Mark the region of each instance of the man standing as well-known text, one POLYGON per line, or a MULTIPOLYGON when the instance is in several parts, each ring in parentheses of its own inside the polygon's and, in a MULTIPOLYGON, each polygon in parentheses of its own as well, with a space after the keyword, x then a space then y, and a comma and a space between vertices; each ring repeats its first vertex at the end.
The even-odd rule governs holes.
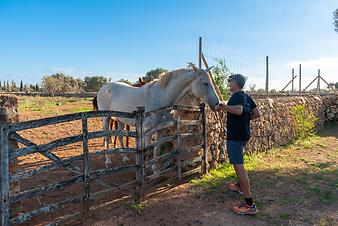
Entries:
POLYGON ((250 120, 260 117, 260 114, 255 103, 251 97, 243 92, 242 89, 245 84, 245 79, 243 75, 239 74, 230 75, 228 81, 232 95, 227 104, 223 101, 218 105, 217 110, 222 110, 227 111, 227 150, 230 163, 233 164, 236 174, 238 178, 238 182, 232 182, 228 184, 229 189, 244 195, 244 202, 241 203, 230 208, 237 214, 246 215, 253 215, 257 213, 257 209, 254 203, 251 195, 249 178, 248 177, 243 164, 244 163, 243 156, 243 148, 250 138, 250 120))

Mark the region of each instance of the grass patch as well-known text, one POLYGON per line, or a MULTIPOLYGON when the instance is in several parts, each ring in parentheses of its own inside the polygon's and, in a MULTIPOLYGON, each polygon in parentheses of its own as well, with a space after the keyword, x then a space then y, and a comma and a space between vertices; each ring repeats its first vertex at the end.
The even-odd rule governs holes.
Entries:
MULTIPOLYGON (((336 163, 325 159, 324 162, 315 162, 312 157, 313 153, 318 153, 315 149, 311 155, 309 148, 316 147, 319 143, 323 142, 323 138, 316 136, 312 136, 302 140, 298 140, 289 146, 282 148, 275 148, 263 153, 255 153, 244 157, 244 164, 250 178, 255 185, 256 189, 261 190, 268 189, 275 186, 274 183, 283 183, 287 186, 291 185, 297 188, 307 191, 313 199, 327 205, 334 203, 336 199, 337 187, 337 183, 336 179, 338 174, 336 163)), ((227 163, 210 170, 209 174, 190 181, 193 186, 197 188, 204 188, 210 190, 224 190, 224 185, 237 177, 232 165, 227 163)), ((285 197, 287 202, 293 202, 293 197, 285 197)))
POLYGON ((144 211, 144 205, 140 204, 132 204, 130 207, 132 210, 140 214, 141 213, 144 211))
POLYGON ((45 115, 60 115, 72 113, 85 112, 92 110, 91 101, 88 99, 77 98, 51 97, 26 97, 19 99, 19 112, 22 113, 38 112, 45 115))
POLYGON ((92 109, 88 107, 78 107, 80 108, 76 108, 71 111, 72 113, 85 112, 92 111, 92 109))

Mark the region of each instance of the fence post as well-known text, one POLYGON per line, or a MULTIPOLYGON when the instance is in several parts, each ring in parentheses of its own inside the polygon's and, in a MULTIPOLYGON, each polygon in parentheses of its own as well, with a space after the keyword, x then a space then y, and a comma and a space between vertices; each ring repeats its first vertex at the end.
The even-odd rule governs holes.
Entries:
POLYGON ((180 106, 177 106, 177 118, 176 116, 177 124, 176 130, 177 142, 176 146, 177 154, 177 171, 178 179, 181 180, 182 165, 181 162, 181 140, 180 123, 180 106))
POLYGON ((138 107, 137 110, 136 114, 136 118, 137 144, 136 163, 137 167, 136 174, 136 179, 137 183, 136 188, 136 202, 139 203, 143 200, 144 186, 145 169, 144 160, 144 132, 143 125, 145 108, 143 107, 138 107))
POLYGON ((199 51, 198 56, 199 68, 202 68, 202 37, 199 37, 199 51))
POLYGON ((89 180, 89 156, 88 137, 88 130, 87 119, 87 115, 86 113, 82 113, 82 119, 83 147, 83 180, 84 193, 83 204, 83 215, 85 223, 89 213, 90 191, 89 180))
POLYGON ((318 69, 318 74, 317 79, 318 77, 317 84, 317 94, 320 95, 320 69, 318 69))
POLYGON ((299 96, 302 92, 301 83, 301 64, 299 64, 299 96))
POLYGON ((292 90, 291 88, 292 92, 291 92, 293 96, 294 92, 294 68, 292 68, 292 90))
POLYGON ((1 165, 1 226, 5 226, 9 225, 9 147, 8 142, 9 126, 8 122, 1 120, 0 123, 0 143, 1 165))
POLYGON ((206 173, 208 172, 208 168, 207 151, 207 135, 206 122, 206 118, 205 105, 204 103, 200 105, 200 110, 202 113, 202 146, 203 150, 202 157, 202 173, 206 173))
POLYGON ((269 90, 269 85, 268 87, 269 83, 269 69, 268 56, 266 56, 266 82, 265 86, 266 94, 268 94, 269 90))

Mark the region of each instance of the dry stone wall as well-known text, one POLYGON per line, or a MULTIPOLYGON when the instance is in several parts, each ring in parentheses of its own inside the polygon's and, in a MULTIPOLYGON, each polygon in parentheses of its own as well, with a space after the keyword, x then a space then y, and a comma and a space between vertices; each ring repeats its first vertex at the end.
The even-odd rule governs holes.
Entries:
MULTIPOLYGON (((303 105, 319 119, 316 123, 316 128, 320 128, 325 122, 338 122, 338 95, 329 95, 331 96, 283 97, 276 98, 254 99, 261 113, 261 118, 251 121, 251 132, 252 136, 245 149, 245 153, 251 153, 259 151, 265 151, 271 148, 285 145, 290 143, 295 137, 295 124, 291 112, 292 107, 298 104, 303 105)), ((211 167, 225 161, 227 157, 226 150, 226 112, 214 112, 209 109, 207 111, 208 150, 208 159, 211 167)))

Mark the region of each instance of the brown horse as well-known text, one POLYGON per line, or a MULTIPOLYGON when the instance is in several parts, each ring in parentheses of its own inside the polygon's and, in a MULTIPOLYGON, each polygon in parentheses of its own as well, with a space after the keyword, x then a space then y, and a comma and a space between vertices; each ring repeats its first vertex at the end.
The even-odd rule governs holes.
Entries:
MULTIPOLYGON (((116 129, 114 130, 118 130, 118 121, 117 121, 113 118, 111 118, 109 124, 109 129, 111 130, 116 129)), ((132 85, 132 86, 137 87, 141 87, 151 81, 149 80, 145 80, 140 77, 139 78, 138 82, 132 85)), ((97 101, 97 96, 95 96, 93 100, 93 110, 98 110, 97 101)), ((126 140, 126 147, 129 147, 129 138, 127 135, 126 140)), ((117 141, 117 136, 114 136, 114 147, 116 147, 117 141)), ((129 131, 130 131, 130 126, 128 125, 126 125, 126 130, 129 131)))

